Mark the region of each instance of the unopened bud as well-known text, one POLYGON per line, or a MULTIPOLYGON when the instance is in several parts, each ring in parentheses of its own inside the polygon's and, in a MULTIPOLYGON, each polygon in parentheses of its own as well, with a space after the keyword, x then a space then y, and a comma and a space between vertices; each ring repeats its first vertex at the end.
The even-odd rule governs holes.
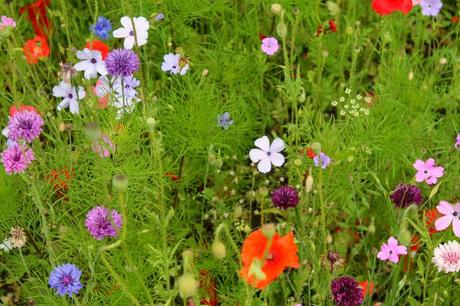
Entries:
POLYGON ((192 297, 197 293, 197 288, 198 290, 199 283, 191 273, 186 273, 178 278, 178 287, 180 296, 185 299, 185 298, 192 297))
POLYGON ((311 192, 313 187, 314 180, 312 175, 311 172, 311 168, 309 168, 309 173, 305 181, 305 188, 307 193, 311 192))
POLYGON ((446 58, 445 59, 444 57, 440 59, 439 62, 440 65, 444 65, 448 63, 446 62, 448 62, 446 58))
POLYGON ((282 10, 283 10, 281 5, 276 3, 271 5, 271 11, 273 14, 278 16, 281 15, 282 10))
POLYGON ((408 228, 402 227, 399 232, 398 234, 398 238, 402 245, 406 245, 406 246, 410 245, 411 241, 411 233, 406 229, 408 228))
POLYGON ((243 212, 243 208, 239 205, 238 204, 235 208, 234 212, 233 213, 233 217, 236 219, 240 218, 242 216, 243 212))
POLYGON ((414 73, 411 71, 410 71, 408 76, 408 80, 412 81, 414 77, 414 73))
POLYGON ((278 35, 282 38, 284 38, 286 36, 287 32, 287 27, 282 20, 277 26, 276 29, 278 35))
POLYGON ((112 180, 112 186, 114 190, 120 192, 125 193, 128 189, 128 178, 124 175, 115 175, 112 180))
POLYGON ((152 130, 155 128, 156 124, 156 120, 154 118, 150 117, 146 119, 146 124, 149 129, 152 130))
POLYGON ((268 239, 270 240, 275 235, 276 231, 274 224, 266 224, 264 225, 263 225, 261 230, 263 235, 268 239))
POLYGON ((225 258, 226 254, 226 249, 225 245, 221 241, 216 239, 212 244, 211 249, 213 254, 215 258, 220 260, 225 258))

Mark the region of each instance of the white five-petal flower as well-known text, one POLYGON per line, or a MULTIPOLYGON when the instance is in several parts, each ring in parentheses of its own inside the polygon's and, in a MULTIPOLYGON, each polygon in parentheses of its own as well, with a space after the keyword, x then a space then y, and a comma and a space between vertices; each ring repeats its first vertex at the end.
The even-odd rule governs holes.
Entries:
POLYGON ((113 35, 116 38, 124 38, 124 49, 132 49, 134 45, 141 46, 147 43, 148 35, 149 24, 148 20, 144 17, 135 17, 131 18, 127 16, 123 16, 120 20, 122 27, 114 30, 113 35))
POLYGON ((283 166, 285 160, 284 156, 280 152, 284 150, 285 144, 283 140, 279 138, 274 139, 271 145, 268 136, 264 136, 257 139, 254 143, 257 148, 251 149, 249 154, 251 161, 258 164, 257 169, 262 173, 267 173, 271 171, 272 164, 277 167, 283 166))
POLYGON ((81 61, 74 66, 77 71, 84 71, 84 78, 89 79, 97 77, 98 73, 104 76, 108 74, 107 70, 106 70, 104 61, 102 60, 102 56, 100 51, 95 50, 91 50, 86 48, 82 51, 78 51, 76 55, 81 61))
POLYGON ((189 68, 189 65, 187 61, 184 61, 184 64, 181 63, 181 56, 182 55, 178 54, 169 53, 169 54, 164 55, 164 60, 161 66, 162 71, 167 72, 169 72, 174 75, 180 74, 181 75, 185 75, 189 68))
POLYGON ((79 113, 79 106, 78 101, 84 98, 86 94, 84 88, 78 85, 78 93, 76 87, 73 87, 69 84, 63 81, 60 84, 53 87, 53 96, 57 97, 61 97, 64 99, 57 105, 57 110, 60 111, 65 108, 69 107, 71 114, 75 114, 79 113))

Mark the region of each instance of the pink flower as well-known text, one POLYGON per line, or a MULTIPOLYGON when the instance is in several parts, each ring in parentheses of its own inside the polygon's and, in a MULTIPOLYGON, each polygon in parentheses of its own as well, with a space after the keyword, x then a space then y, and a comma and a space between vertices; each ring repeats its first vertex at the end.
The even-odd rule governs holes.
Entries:
POLYGON ((17 27, 16 26, 16 24, 13 18, 10 18, 6 16, 1 16, 0 29, 1 30, 9 26, 13 28, 17 27))
POLYGON ((389 260, 394 263, 398 263, 399 261, 399 255, 405 255, 407 254, 407 250, 406 246, 398 245, 398 241, 394 237, 390 237, 387 244, 384 243, 381 247, 381 249, 377 256, 381 261, 389 260))
POLYGON ((440 212, 443 216, 439 218, 435 221, 435 227, 437 231, 441 231, 446 229, 452 222, 454 234, 458 237, 460 237, 460 203, 456 203, 455 206, 445 201, 441 201, 437 207, 438 212, 440 212))
POLYGON ((438 180, 437 179, 443 176, 444 172, 444 168, 440 166, 435 166, 435 161, 432 157, 425 162, 421 160, 416 160, 416 161, 413 165, 417 172, 415 177, 417 182, 421 182, 425 181, 427 184, 432 185, 436 184, 438 180))
POLYGON ((101 158, 106 158, 110 156, 112 152, 116 151, 116 146, 106 134, 101 133, 96 140, 93 141, 92 148, 94 152, 98 154, 101 158))
POLYGON ((456 149, 460 149, 460 134, 458 134, 456 138, 456 142, 454 146, 456 149))
POLYGON ((267 37, 263 39, 262 42, 261 48, 264 53, 268 55, 272 55, 276 53, 278 51, 279 47, 279 45, 277 39, 273 37, 267 37))

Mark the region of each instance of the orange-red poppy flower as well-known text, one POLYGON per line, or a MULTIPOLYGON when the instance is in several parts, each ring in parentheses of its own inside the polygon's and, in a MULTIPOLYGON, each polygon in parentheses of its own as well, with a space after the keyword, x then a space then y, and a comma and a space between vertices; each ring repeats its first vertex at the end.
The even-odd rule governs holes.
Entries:
POLYGON ((13 117, 16 112, 20 112, 26 110, 39 114, 39 113, 35 107, 27 105, 21 105, 18 107, 17 108, 15 105, 11 106, 9 110, 9 115, 13 117))
POLYGON ((20 14, 27 12, 28 18, 31 22, 37 36, 39 36, 47 38, 49 33, 51 29, 51 24, 48 18, 46 10, 50 3, 50 0, 38 0, 34 2, 24 6, 19 9, 20 14))
POLYGON ((373 0, 372 3, 372 7, 374 11, 383 16, 386 15, 390 14, 396 11, 400 11, 404 14, 408 14, 412 9, 413 5, 412 0, 373 0))
POLYGON ((295 268, 299 267, 299 260, 297 254, 297 247, 294 241, 294 235, 292 231, 282 237, 277 233, 273 234, 271 245, 269 245, 269 239, 259 229, 249 235, 244 242, 241 255, 243 265, 240 274, 248 283, 257 288, 263 289, 280 275, 286 267, 295 268), (257 276, 252 273, 251 269, 255 262, 260 262, 260 270, 265 276, 265 278, 257 276))
POLYGON ((435 221, 441 216, 435 207, 434 209, 432 209, 425 211, 426 225, 430 235, 432 235, 438 231, 435 228, 435 221))
POLYGON ((50 53, 50 50, 47 42, 46 39, 40 36, 36 36, 36 37, 27 41, 26 42, 23 47, 23 51, 29 64, 34 64, 38 63, 38 60, 42 58, 48 57, 50 53))
POLYGON ((328 22, 329 26, 329 30, 335 33, 337 31, 337 27, 335 21, 333 20, 329 20, 328 22))
POLYGON ((94 39, 95 40, 88 41, 85 46, 85 48, 87 48, 91 50, 95 50, 100 51, 102 56, 102 60, 105 60, 109 52, 109 46, 102 42, 102 41, 94 39))
POLYGON ((371 297, 374 291, 374 282, 372 281, 366 281, 368 280, 359 282, 358 283, 362 289, 362 294, 364 299, 368 294, 369 294, 371 297))

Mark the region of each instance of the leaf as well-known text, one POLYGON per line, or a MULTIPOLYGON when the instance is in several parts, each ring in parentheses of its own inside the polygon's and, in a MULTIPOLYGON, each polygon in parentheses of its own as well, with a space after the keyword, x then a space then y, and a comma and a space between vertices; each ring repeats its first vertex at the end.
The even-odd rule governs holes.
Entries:
POLYGON ((440 186, 442 183, 442 181, 440 181, 431 191, 429 197, 430 200, 434 195, 436 195, 438 191, 440 186))

